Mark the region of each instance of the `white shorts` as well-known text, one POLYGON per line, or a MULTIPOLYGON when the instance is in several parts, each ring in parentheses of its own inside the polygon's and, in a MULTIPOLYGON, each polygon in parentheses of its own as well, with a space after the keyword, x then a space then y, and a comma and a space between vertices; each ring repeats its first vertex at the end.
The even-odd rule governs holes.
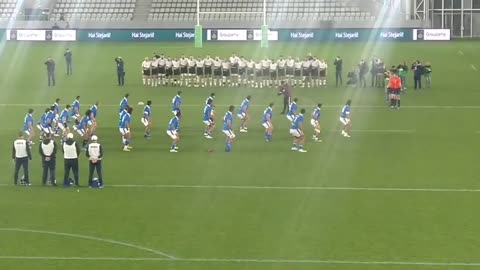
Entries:
POLYGON ((145 118, 144 119, 142 116, 141 121, 144 126, 148 126, 149 124, 149 120, 145 118))
POLYGON ((175 140, 176 139, 178 138, 178 135, 176 131, 172 131, 168 130, 166 132, 168 136, 175 140))
POLYGON ((65 131, 67 128, 68 127, 61 123, 58 123, 58 127, 63 131, 65 131))
POLYGON ((36 125, 36 126, 38 130, 42 131, 43 129, 41 125, 39 124, 36 125))
POLYGON ((128 128, 119 128, 119 130, 122 136, 127 134, 131 132, 130 131, 128 128))
POLYGON ((226 136, 232 139, 235 138, 235 135, 232 130, 222 130, 222 132, 226 135, 228 135, 226 136))
POLYGON ((262 123, 262 126, 266 128, 270 128, 272 126, 270 122, 264 122, 266 123, 262 123))
POLYGON ((245 114, 247 113, 241 113, 236 115, 238 116, 238 117, 243 120, 247 115, 245 114))
POLYGON ((28 130, 24 130, 24 133, 29 136, 30 136, 30 131, 28 130))
POLYGON ((349 118, 344 118, 340 117, 339 119, 342 124, 345 125, 349 124, 350 120, 349 118))
POLYGON ((52 133, 52 131, 51 127, 42 127, 42 131, 45 133, 50 134, 52 133))
POLYGON ((302 136, 303 135, 300 130, 296 129, 290 129, 290 133, 293 137, 297 138, 302 136))
POLYGON ((78 129, 76 130, 79 135, 83 136, 85 133, 85 129, 78 129))
POLYGON ((315 128, 319 126, 319 124, 317 120, 313 119, 312 118, 310 122, 312 126, 313 127, 315 128))
POLYGON ((174 110, 173 112, 172 110, 172 113, 175 117, 177 114, 178 110, 174 110))
POLYGON ((74 114, 74 118, 76 119, 80 118, 80 114, 74 114))
POLYGON ((294 120, 295 116, 293 115, 286 115, 287 119, 292 122, 294 120))
POLYGON ((210 120, 205 120, 202 122, 206 125, 211 125, 214 123, 210 120))

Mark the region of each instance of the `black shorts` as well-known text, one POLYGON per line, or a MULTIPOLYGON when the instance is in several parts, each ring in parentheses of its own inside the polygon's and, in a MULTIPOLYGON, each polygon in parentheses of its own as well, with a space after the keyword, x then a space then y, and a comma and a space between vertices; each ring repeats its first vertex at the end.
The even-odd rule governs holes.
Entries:
POLYGON ((165 67, 159 67, 159 69, 158 73, 161 75, 162 75, 166 74, 166 70, 165 67))
POLYGON ((196 67, 189 67, 188 69, 188 73, 191 74, 195 74, 196 72, 196 67))
POLYGON ((145 70, 144 68, 143 73, 143 75, 146 76, 150 76, 151 74, 150 75, 150 70, 145 70))
POLYGON ((175 75, 180 75, 181 74, 180 69, 172 69, 172 74, 175 75))
POLYGON ((294 72, 294 76, 298 76, 298 77, 302 75, 301 70, 299 69, 295 69, 294 72))
POLYGON ((309 72, 311 72, 310 68, 303 68, 302 71, 303 76, 308 76, 312 73, 309 72))
POLYGON ((158 68, 152 68, 151 73, 151 75, 158 75, 158 68))
POLYGON ((183 74, 187 74, 188 72, 188 67, 187 66, 184 66, 180 67, 180 73, 183 74))
POLYGON ((270 70, 270 76, 272 79, 276 79, 277 77, 277 71, 275 70, 270 70))
POLYGON ((240 69, 239 67, 238 74, 241 75, 245 74, 246 70, 246 68, 245 67, 241 67, 240 69))
POLYGON ((239 73, 239 69, 238 64, 236 64, 232 66, 231 69, 231 73, 233 74, 237 74, 239 73))
POLYGON ((230 76, 231 71, 228 69, 226 70, 221 71, 224 73, 221 75, 226 76, 230 76))
POLYGON ((400 95, 401 91, 400 89, 387 89, 389 90, 388 92, 393 95, 400 95))
POLYGON ((204 75, 204 68, 202 67, 197 67, 196 70, 196 75, 200 76, 204 75))
POLYGON ((282 77, 286 75, 286 71, 285 68, 279 68, 278 71, 278 76, 282 77))
POLYGON ((295 69, 291 67, 287 67, 286 72, 287 75, 292 76, 295 74, 294 70, 295 69))
POLYGON ((212 67, 210 66, 205 66, 205 74, 210 75, 212 74, 212 67))
POLYGON ((318 78, 319 76, 319 72, 318 68, 312 68, 311 71, 311 76, 314 78, 318 78))
POLYGON ((167 77, 174 75, 173 74, 173 70, 170 66, 170 68, 165 68, 165 73, 167 77))
POLYGON ((255 74, 257 77, 261 77, 263 74, 262 70, 255 70, 255 74))
POLYGON ((324 69, 322 69, 318 72, 320 72, 320 76, 321 78, 325 78, 326 76, 326 70, 324 69))
POLYGON ((222 70, 219 68, 214 68, 214 73, 213 71, 214 76, 222 76, 222 70))

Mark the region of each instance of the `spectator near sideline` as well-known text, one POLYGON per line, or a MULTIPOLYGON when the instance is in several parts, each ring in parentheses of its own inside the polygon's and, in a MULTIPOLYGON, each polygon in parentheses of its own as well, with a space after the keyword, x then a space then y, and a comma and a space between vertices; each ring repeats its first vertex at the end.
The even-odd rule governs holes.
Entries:
POLYGON ((56 176, 55 178, 56 161, 57 145, 55 141, 51 139, 51 134, 47 134, 43 140, 39 147, 39 152, 42 158, 42 166, 43 170, 42 177, 42 184, 45 186, 47 183, 47 177, 50 176, 49 179, 52 186, 56 186, 56 176))
POLYGON ((18 185, 18 178, 20 167, 23 167, 24 174, 23 179, 23 183, 26 185, 30 185, 29 178, 29 172, 28 168, 29 162, 32 158, 30 148, 28 142, 23 137, 23 132, 19 132, 18 137, 13 144, 12 154, 12 158, 14 161, 15 166, 14 175, 14 185, 18 185))
POLYGON ((91 142, 88 146, 86 153, 86 155, 89 160, 89 176, 88 181, 90 187, 96 187, 103 188, 102 163, 103 153, 103 149, 102 145, 98 143, 98 138, 95 134, 91 138, 91 142), (95 170, 97 171, 98 181, 98 186, 95 186, 93 179, 93 175, 95 170))

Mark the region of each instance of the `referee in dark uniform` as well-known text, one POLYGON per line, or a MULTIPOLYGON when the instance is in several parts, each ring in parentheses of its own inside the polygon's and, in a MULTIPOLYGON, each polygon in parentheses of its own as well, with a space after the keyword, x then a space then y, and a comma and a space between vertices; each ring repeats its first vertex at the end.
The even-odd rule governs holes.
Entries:
POLYGON ((28 168, 29 162, 32 158, 30 147, 27 141, 23 137, 23 132, 19 132, 18 137, 13 144, 12 154, 12 158, 14 161, 15 166, 14 175, 14 185, 18 185, 18 178, 20 167, 23 167, 24 175, 23 181, 25 185, 30 185, 29 176, 29 170, 28 168))
POLYGON ((55 62, 50 56, 44 64, 46 65, 47 71, 48 86, 55 86, 55 62))
POLYGON ((49 176, 49 179, 52 186, 56 186, 55 169, 56 171, 56 161, 57 145, 55 141, 51 139, 51 134, 46 134, 46 135, 39 147, 39 152, 42 158, 42 166, 43 170, 42 177, 42 184, 45 186, 47 183, 47 176, 49 176))
POLYGON ((281 114, 285 114, 286 110, 287 111, 291 101, 292 88, 286 81, 282 81, 281 84, 279 91, 277 94, 279 95, 283 95, 284 96, 283 109, 281 113, 281 114))
POLYGON ((123 60, 120 56, 116 58, 115 57, 117 75, 118 86, 124 86, 125 75, 124 62, 123 60))

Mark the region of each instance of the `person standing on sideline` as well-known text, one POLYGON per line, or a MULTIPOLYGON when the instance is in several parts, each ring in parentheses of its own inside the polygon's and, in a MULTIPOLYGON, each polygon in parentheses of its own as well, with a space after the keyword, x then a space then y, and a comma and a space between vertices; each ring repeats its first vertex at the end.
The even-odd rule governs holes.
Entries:
POLYGON ((361 60, 359 64, 359 84, 356 86, 359 87, 366 88, 367 82, 366 83, 366 78, 369 68, 367 61, 361 60))
POLYGON ((120 57, 115 58, 117 74, 118 86, 124 86, 125 72, 124 67, 124 63, 123 59, 119 56, 120 57))
POLYGON ((414 76, 414 90, 421 89, 422 87, 422 76, 424 73, 424 69, 422 64, 418 59, 414 64, 413 62, 411 69, 413 70, 414 76))
POLYGON ((71 75, 73 74, 72 69, 72 54, 71 50, 67 48, 64 54, 65 59, 66 61, 67 71, 67 75, 71 75))
POLYGON ((338 55, 334 62, 336 73, 335 71, 336 82, 336 86, 343 85, 342 71, 343 69, 343 59, 339 56, 338 55))
POLYGON ((75 137, 72 133, 68 133, 66 141, 64 142, 62 150, 64 154, 64 181, 63 183, 65 187, 70 186, 69 175, 70 177, 70 170, 72 170, 74 177, 75 184, 78 188, 79 185, 79 172, 78 159, 80 152, 80 148, 73 138, 75 137))
POLYGON ((50 56, 44 64, 46 65, 47 71, 48 86, 55 86, 55 62, 50 56))
POLYGON ((288 108, 291 101, 291 98, 292 88, 286 81, 282 81, 281 84, 279 91, 277 94, 279 95, 283 95, 284 96, 283 109, 281 113, 281 114, 285 114, 285 113, 288 108))
POLYGON ((103 149, 102 145, 98 143, 98 138, 95 134, 91 138, 91 142, 88 146, 87 148, 86 155, 89 160, 89 176, 88 181, 89 187, 93 187, 93 176, 95 169, 97 173, 99 188, 103 188, 102 164, 103 150, 103 149))
POLYGON ((49 173, 49 179, 52 186, 56 186, 56 176, 55 178, 56 161, 57 145, 55 141, 51 139, 51 135, 47 134, 40 145, 39 152, 42 158, 42 166, 43 170, 42 177, 42 185, 46 186, 47 182, 47 177, 49 173))
POLYGON ((30 148, 28 143, 23 136, 23 132, 18 132, 18 138, 14 141, 13 145, 12 154, 12 158, 14 161, 15 166, 14 175, 14 185, 18 185, 18 178, 20 167, 23 167, 24 174, 23 178, 24 184, 30 186, 29 176, 29 172, 28 168, 29 162, 32 158, 30 148))

